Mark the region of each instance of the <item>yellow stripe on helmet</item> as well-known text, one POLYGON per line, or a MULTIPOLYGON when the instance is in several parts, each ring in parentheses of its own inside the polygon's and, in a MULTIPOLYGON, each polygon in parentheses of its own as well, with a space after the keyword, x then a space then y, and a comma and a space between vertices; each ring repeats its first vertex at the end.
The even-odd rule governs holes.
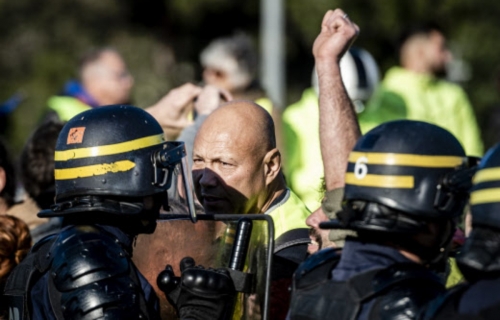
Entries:
POLYGON ((470 202, 471 205, 485 204, 486 203, 500 202, 500 188, 490 188, 488 189, 478 190, 471 193, 470 202))
POLYGON ((82 178, 106 174, 111 172, 112 173, 122 172, 130 170, 135 167, 135 163, 131 161, 127 160, 123 160, 112 163, 107 163, 85 166, 72 168, 62 169, 55 169, 55 180, 66 180, 71 179, 82 178))
POLYGON ((152 146, 161 144, 165 141, 163 133, 156 135, 145 137, 115 144, 91 147, 85 148, 81 148, 55 152, 55 161, 66 161, 74 159, 102 156, 123 153, 152 146))
POLYGON ((497 168, 488 168, 480 170, 477 172, 473 179, 474 184, 482 183, 483 182, 496 181, 500 180, 500 167, 495 167, 497 168))
POLYGON ((404 176, 384 175, 366 174, 360 179, 357 178, 354 173, 346 173, 346 184, 354 185, 359 186, 374 187, 385 188, 401 188, 410 189, 414 187, 414 176, 404 176))
POLYGON ((453 156, 440 156, 420 155, 408 154, 386 153, 353 152, 351 152, 349 158, 349 162, 355 163, 359 158, 364 157, 367 159, 366 164, 383 165, 393 165, 417 167, 436 168, 452 168, 460 165, 463 161, 463 157, 453 156))

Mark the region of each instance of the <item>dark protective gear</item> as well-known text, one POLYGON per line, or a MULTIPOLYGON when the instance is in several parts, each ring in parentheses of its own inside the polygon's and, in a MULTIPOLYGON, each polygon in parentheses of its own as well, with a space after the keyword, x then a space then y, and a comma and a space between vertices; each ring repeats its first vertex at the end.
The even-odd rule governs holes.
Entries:
POLYGON ((470 202, 471 206, 472 222, 473 229, 463 248, 457 259, 457 263, 460 269, 468 281, 500 275, 500 230, 500 220, 499 216, 500 208, 500 144, 497 145, 490 149, 484 157, 474 178, 474 185, 472 189, 470 202))
MULTIPOLYGON (((467 201, 472 177, 475 171, 475 163, 466 157, 463 149, 457 139, 449 132, 435 125, 416 121, 402 120, 385 123, 370 131, 358 141, 350 155, 346 178, 344 211, 338 215, 342 226, 350 229, 403 233, 422 231, 422 221, 451 219, 460 215, 467 201)), ((339 227, 338 223, 322 223, 323 227, 339 227)))
POLYGON ((18 299, 22 297, 24 304, 23 309, 14 304, 11 309, 12 314, 19 314, 19 317, 10 317, 14 319, 29 319, 31 310, 25 306, 43 304, 43 297, 34 297, 30 295, 32 286, 43 280, 44 293, 49 294, 50 308, 55 318, 62 319, 157 319, 156 298, 153 294, 149 299, 144 298, 143 288, 136 269, 130 260, 128 249, 113 235, 96 226, 73 226, 64 229, 58 236, 49 241, 43 240, 22 264, 21 268, 15 270, 6 287, 6 294, 18 299))
MULTIPOLYGON (((440 293, 444 292, 444 288, 438 277, 420 265, 409 263, 407 264, 395 264, 389 268, 372 270, 358 274, 347 281, 342 282, 325 279, 321 282, 311 283, 300 289, 298 294, 294 294, 291 311, 290 316, 291 320, 327 319, 354 320, 358 317, 362 304, 369 300, 373 302, 368 319, 415 319, 419 308, 440 293)), ((300 276, 305 280, 306 273, 300 276)))
POLYGON ((50 252, 51 248, 57 237, 53 235, 42 239, 31 248, 30 252, 26 257, 12 272, 7 280, 3 293, 8 301, 9 311, 9 320, 31 319, 30 314, 30 308, 29 293, 31 285, 45 273, 50 266, 52 258, 50 252))
POLYGON ((302 315, 307 315, 312 319, 321 319, 325 313, 324 309, 329 303, 329 294, 323 295, 326 292, 323 292, 327 285, 331 280, 331 271, 339 261, 340 257, 338 250, 331 248, 326 248, 312 255, 300 265, 294 273, 292 285, 292 294, 289 313, 290 319, 301 319, 302 315), (302 305, 300 302, 306 302, 302 305))
MULTIPOLYGON (((466 284, 458 285, 450 289, 447 293, 440 296, 432 301, 422 309, 418 319, 423 320, 445 320, 449 319, 458 320, 476 320, 480 319, 485 320, 492 320, 497 319, 500 311, 500 300, 490 291, 484 293, 491 298, 486 301, 471 301, 471 297, 467 295, 468 293, 475 284, 466 284), (465 309, 463 304, 467 304, 472 307, 475 311, 465 309), (459 309, 464 308, 463 312, 459 309)), ((489 288, 483 287, 478 290, 491 289, 489 288)))
POLYGON ((213 269, 206 269, 201 266, 195 266, 194 259, 187 257, 180 262, 181 276, 176 278, 172 268, 169 264, 163 272, 158 276, 158 286, 166 295, 170 303, 176 308, 178 315, 181 319, 211 320, 222 319, 232 319, 233 311, 236 295, 236 291, 232 280, 228 270, 223 268, 213 269))
POLYGON ((394 249, 377 245, 359 242, 353 239, 348 239, 340 257, 339 251, 334 249, 324 249, 310 256, 295 272, 290 313, 290 319, 325 319, 329 318, 342 319, 397 319, 411 315, 410 319, 414 319, 416 311, 421 305, 445 290, 439 278, 422 266, 410 262, 394 249))
POLYGON ((471 192, 471 198, 470 202, 471 206, 471 212, 473 216, 473 225, 483 226, 496 228, 500 228, 500 218, 498 214, 500 211, 500 197, 498 192, 500 187, 500 144, 498 144, 489 150, 482 160, 477 173, 474 178, 474 185, 471 192))
MULTIPOLYGON (((56 144, 55 163, 56 204, 49 210, 41 211, 39 217, 67 216, 88 217, 90 212, 99 212, 99 215, 113 215, 118 214, 123 217, 152 215, 144 208, 143 197, 164 194, 166 200, 166 191, 171 187, 173 173, 175 166, 181 164, 185 153, 183 142, 165 142, 162 128, 150 114, 136 107, 123 105, 114 105, 89 110, 78 115, 66 123, 61 132, 56 144)), ((186 197, 192 199, 192 192, 186 192, 186 197)), ((190 173, 186 178, 182 172, 185 181, 190 178, 190 173)))

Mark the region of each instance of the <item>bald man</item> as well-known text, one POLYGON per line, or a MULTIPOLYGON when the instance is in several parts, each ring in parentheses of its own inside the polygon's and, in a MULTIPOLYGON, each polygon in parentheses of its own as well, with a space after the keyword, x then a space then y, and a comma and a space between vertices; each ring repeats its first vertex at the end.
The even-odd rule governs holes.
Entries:
POLYGON ((310 213, 301 200, 287 188, 281 168, 281 155, 276 146, 273 121, 270 115, 260 106, 250 101, 235 101, 220 107, 207 118, 196 135, 193 153, 193 173, 196 195, 207 213, 265 213, 271 215, 274 221, 276 230, 276 239, 291 229, 306 228, 305 220, 310 213))
POLYGON ((288 289, 291 283, 292 275, 296 268, 307 256, 307 245, 310 241, 305 221, 310 213, 303 202, 287 187, 281 168, 281 156, 276 144, 273 121, 268 112, 258 105, 249 101, 234 101, 221 106, 205 119, 196 136, 193 151, 193 178, 197 197, 207 213, 267 214, 272 217, 275 225, 275 245, 271 281, 271 319, 284 319, 288 310, 290 297, 288 289))

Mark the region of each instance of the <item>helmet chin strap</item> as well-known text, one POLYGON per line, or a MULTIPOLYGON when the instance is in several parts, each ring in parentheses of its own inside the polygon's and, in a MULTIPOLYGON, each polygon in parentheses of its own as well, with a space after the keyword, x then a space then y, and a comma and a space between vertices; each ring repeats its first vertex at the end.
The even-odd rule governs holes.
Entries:
POLYGON ((432 268, 435 267, 439 268, 442 264, 446 263, 451 246, 450 245, 454 234, 455 226, 455 222, 447 221, 446 231, 440 230, 434 230, 434 234, 437 244, 424 244, 419 239, 419 234, 415 235, 414 240, 404 245, 408 248, 408 249, 420 258, 423 265, 426 265, 432 268))

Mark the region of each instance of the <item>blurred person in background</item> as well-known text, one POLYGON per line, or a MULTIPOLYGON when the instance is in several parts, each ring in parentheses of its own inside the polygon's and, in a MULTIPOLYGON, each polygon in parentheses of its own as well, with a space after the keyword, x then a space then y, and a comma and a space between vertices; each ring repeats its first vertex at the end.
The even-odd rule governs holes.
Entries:
POLYGON ((368 130, 384 122, 399 119, 407 119, 424 121, 438 125, 448 130, 457 137, 469 155, 481 156, 483 152, 483 146, 475 115, 466 93, 457 85, 442 79, 446 72, 446 68, 452 57, 451 53, 447 47, 444 32, 435 24, 429 23, 408 28, 401 34, 398 45, 398 50, 400 66, 394 66, 388 70, 381 84, 369 102, 365 111, 359 115, 360 122, 368 124, 362 130, 368 130))
POLYGON ((495 102, 487 108, 486 116, 483 117, 481 127, 483 135, 485 146, 490 147, 494 145, 500 141, 500 130, 497 129, 500 128, 500 104, 498 103, 498 99, 500 96, 500 67, 497 67, 493 76, 493 86, 495 90, 495 102))
POLYGON ((7 307, 8 305, 3 296, 3 292, 7 279, 11 272, 26 256, 31 246, 31 236, 27 225, 22 220, 10 215, 0 214, 0 319, 4 319, 8 316, 7 307))
POLYGON ((11 116, 15 110, 24 99, 24 96, 20 93, 16 93, 7 99, 7 100, 0 104, 0 136, 5 136, 8 132, 10 128, 11 122, 12 121, 11 116))
MULTIPOLYGON (((58 136, 63 127, 63 123, 54 121, 49 121, 41 124, 32 134, 28 139, 22 151, 20 160, 21 166, 21 180, 25 190, 30 197, 24 201, 27 202, 34 201, 36 205, 36 211, 23 212, 23 219, 26 215, 30 215, 29 219, 33 219, 40 210, 49 209, 51 205, 55 204, 55 185, 54 170, 55 162, 54 160, 55 148, 58 136)), ((55 233, 60 229, 61 221, 59 217, 49 218, 47 222, 37 226, 31 230, 31 234, 35 243, 48 234, 55 233)))
POLYGON ((129 102, 131 91, 134 81, 128 70, 125 62, 122 57, 115 49, 109 48, 99 48, 86 52, 82 57, 78 66, 78 79, 69 81, 65 85, 61 94, 51 97, 47 102, 49 112, 45 117, 49 119, 55 119, 61 121, 67 121, 77 114, 86 110, 103 105, 120 104, 129 102))
POLYGON ((276 137, 278 148, 283 149, 282 133, 281 126, 281 112, 280 108, 276 108, 271 100, 267 97, 266 93, 258 79, 259 67, 258 55, 249 36, 240 32, 231 36, 218 38, 212 41, 200 54, 200 61, 203 68, 203 73, 202 77, 205 84, 213 85, 230 93, 234 99, 239 99, 250 100, 255 102, 272 115, 276 130, 276 137))
POLYGON ((16 194, 16 177, 14 167, 11 161, 10 155, 6 145, 1 139, 0 142, 0 214, 9 213, 9 210, 11 210, 15 204, 16 194))
MULTIPOLYGON (((312 79, 312 87, 307 89, 303 92, 301 100, 287 107, 283 113, 282 120, 284 156, 284 170, 290 187, 305 203, 309 209, 313 210, 319 207, 324 194, 324 189, 322 185, 322 180, 324 173, 320 147, 320 131, 319 126, 320 113, 318 103, 318 98, 320 93, 317 73, 314 69, 312 79)), ((378 66, 370 53, 360 48, 352 48, 340 59, 340 67, 342 80, 348 95, 352 102, 357 113, 363 112, 365 104, 372 94, 380 80, 378 66)), ((360 123, 362 131, 364 123, 360 123)))
POLYGON ((243 33, 237 33, 229 37, 218 38, 212 41, 200 54, 200 61, 203 68, 203 73, 202 77, 205 84, 213 85, 227 91, 236 99, 242 99, 254 101, 272 114, 273 110, 273 106, 270 100, 265 97, 265 93, 259 83, 257 78, 258 72, 258 57, 251 40, 249 36, 243 33))
MULTIPOLYGON (((81 112, 104 105, 123 104, 130 102, 134 80, 128 69, 126 64, 119 52, 112 48, 105 47, 88 51, 82 57, 78 66, 78 80, 72 80, 67 82, 61 94, 49 98, 47 103, 49 111, 45 116, 45 121, 60 121, 65 122, 81 112)), ((153 115, 163 128, 168 140, 175 140, 183 129, 192 123, 189 117, 193 107, 193 101, 202 89, 191 84, 186 84, 170 91, 155 104, 146 108, 149 113, 153 115)))

